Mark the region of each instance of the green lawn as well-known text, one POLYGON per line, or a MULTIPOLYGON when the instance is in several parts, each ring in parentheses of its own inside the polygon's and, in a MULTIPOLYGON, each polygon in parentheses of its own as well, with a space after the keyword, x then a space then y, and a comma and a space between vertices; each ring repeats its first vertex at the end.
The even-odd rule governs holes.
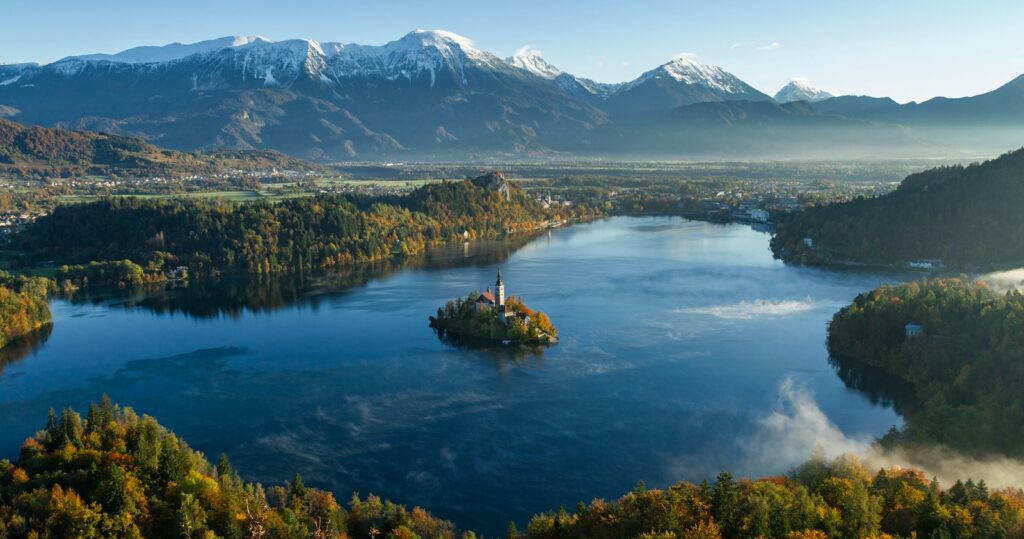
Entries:
MULTIPOLYGON (((143 194, 113 195, 124 197, 135 197, 148 199, 171 198, 195 198, 210 199, 215 198, 238 202, 254 201, 264 197, 260 192, 248 190, 246 191, 225 191, 159 194, 143 194)), ((92 202, 101 197, 90 195, 64 195, 59 197, 60 202, 68 204, 92 202)))

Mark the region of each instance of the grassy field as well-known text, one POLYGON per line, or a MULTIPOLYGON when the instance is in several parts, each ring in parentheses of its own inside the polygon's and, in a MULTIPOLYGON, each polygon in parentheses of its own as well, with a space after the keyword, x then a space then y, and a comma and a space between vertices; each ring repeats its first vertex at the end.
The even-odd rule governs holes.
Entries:
MULTIPOLYGON (((244 202, 257 200, 263 198, 276 198, 272 195, 254 191, 248 190, 246 191, 222 191, 164 194, 148 194, 114 195, 115 196, 129 196, 148 199, 171 198, 190 198, 213 199, 221 199, 236 202, 244 202)), ((65 195, 59 197, 59 201, 64 204, 86 203, 97 200, 100 196, 88 195, 65 195)))
MULTIPOLYGON (((163 194, 148 194, 114 195, 115 196, 133 196, 141 198, 186 198, 219 199, 234 202, 249 202, 259 200, 267 200, 271 201, 308 196, 315 194, 313 190, 295 192, 296 182, 267 183, 262 190, 219 191, 163 194)), ((335 177, 329 178, 314 179, 314 188, 359 187, 389 187, 401 189, 414 189, 426 184, 442 181, 438 179, 394 180, 355 180, 335 177)), ((100 196, 90 195, 64 195, 59 197, 59 202, 63 204, 85 203, 97 200, 100 196)), ((310 181, 303 184, 309 185, 310 181)))

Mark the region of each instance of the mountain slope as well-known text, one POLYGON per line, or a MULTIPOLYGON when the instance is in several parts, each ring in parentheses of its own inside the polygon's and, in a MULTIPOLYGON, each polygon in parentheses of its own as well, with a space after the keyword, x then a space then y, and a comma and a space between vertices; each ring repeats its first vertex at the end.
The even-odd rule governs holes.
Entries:
POLYGON ((98 131, 141 138, 164 147, 178 149, 272 149, 319 161, 400 159, 449 160, 565 158, 573 155, 677 158, 679 148, 703 148, 717 156, 787 158, 840 155, 909 157, 991 153, 1019 143, 1024 124, 1024 78, 988 94, 968 98, 901 105, 886 99, 847 96, 823 99, 826 94, 798 85, 776 95, 781 100, 816 101, 811 110, 781 109, 765 104, 773 99, 723 69, 680 56, 624 84, 601 83, 564 72, 543 59, 537 51, 525 47, 507 60, 477 48, 470 39, 448 32, 418 30, 379 46, 304 40, 271 41, 260 37, 229 37, 189 44, 134 48, 120 53, 69 57, 48 65, 0 65, 0 117, 31 124, 98 131), (676 109, 704 103, 716 104, 680 113, 676 109), (702 142, 700 130, 710 126, 713 136, 702 142), (880 134, 875 144, 867 133, 880 134))
POLYGON ((718 67, 702 64, 686 56, 679 56, 671 61, 643 74, 615 91, 607 100, 607 109, 615 114, 624 115, 666 110, 692 103, 743 100, 758 101, 771 99, 730 73, 718 67))
POLYGON ((0 104, 10 107, 21 122, 104 130, 142 137, 179 149, 212 148, 274 148, 305 157, 328 159, 387 156, 394 153, 503 152, 544 151, 551 138, 584 131, 605 121, 603 112, 564 93, 555 82, 519 70, 491 54, 476 49, 468 39, 443 31, 416 31, 382 46, 348 45, 301 40, 274 42, 256 38, 230 38, 167 50, 132 50, 112 56, 71 57, 21 75, 16 82, 0 88, 0 104), (151 62, 146 59, 166 57, 171 60, 151 62))
POLYGON ((113 174, 139 176, 223 173, 232 170, 260 171, 274 168, 301 171, 321 171, 323 167, 270 151, 256 152, 235 152, 191 153, 163 150, 141 140, 105 134, 26 126, 0 119, 0 174, 32 174, 62 175, 71 174, 113 174))
POLYGON ((591 150, 603 155, 655 159, 667 154, 682 158, 728 158, 774 159, 781 155, 798 155, 804 158, 827 158, 858 159, 900 155, 906 151, 925 152, 933 151, 926 142, 916 139, 912 132, 899 126, 850 118, 841 115, 821 113, 805 102, 782 104, 771 101, 723 101, 697 103, 676 108, 670 113, 654 119, 603 126, 591 136, 591 150))
POLYGON ((1024 148, 981 164, 938 168, 908 176, 895 192, 879 197, 809 209, 781 225, 771 244, 774 253, 783 259, 809 263, 852 262, 865 263, 898 263, 921 259, 939 259, 950 265, 980 267, 1017 267, 1024 263, 1024 215, 1019 211, 1024 202, 1024 148), (804 238, 811 238, 812 246, 805 245, 804 238))

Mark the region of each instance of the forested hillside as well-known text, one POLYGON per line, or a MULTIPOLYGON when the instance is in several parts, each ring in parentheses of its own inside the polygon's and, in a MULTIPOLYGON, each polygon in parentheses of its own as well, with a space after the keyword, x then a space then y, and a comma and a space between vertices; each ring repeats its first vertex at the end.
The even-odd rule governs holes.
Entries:
POLYGON ((38 220, 15 240, 15 245, 27 251, 34 260, 53 259, 62 264, 79 264, 97 261, 126 259, 155 269, 186 265, 192 273, 227 271, 263 273, 291 270, 328 270, 358 262, 372 261, 422 252, 427 245, 449 240, 492 237, 506 233, 539 228, 550 222, 586 214, 588 209, 547 209, 496 174, 498 186, 484 185, 481 180, 428 184, 406 196, 387 199, 327 195, 268 203, 234 203, 191 199, 159 200, 132 198, 111 198, 90 204, 60 206, 50 215, 38 220))
POLYGON ((15 277, 0 271, 0 348, 5 346, 34 332, 51 323, 52 317, 47 300, 48 282, 45 278, 15 277))
POLYGON ((978 267, 1015 267, 1024 263, 1024 214, 1019 210, 1024 204, 1024 148, 984 163, 967 166, 942 167, 908 176, 895 192, 875 198, 861 198, 845 203, 811 208, 780 224, 771 246, 775 255, 785 260, 810 264, 825 264, 847 262, 888 264, 924 259, 937 259, 948 265, 978 267), (811 246, 805 243, 804 238, 810 238, 811 246))
POLYGON ((0 119, 0 174, 24 176, 64 176, 90 174, 97 175, 160 176, 191 174, 215 174, 238 170, 247 171, 269 170, 274 168, 302 171, 327 170, 320 166, 273 151, 248 151, 184 152, 161 149, 140 139, 99 133, 23 125, 0 119))
MULTIPOLYGON (((298 474, 285 485, 268 487, 244 481, 223 455, 215 466, 152 418, 113 404, 105 396, 101 403, 90 405, 86 418, 69 409, 51 415, 43 428, 24 442, 16 461, 0 461, 0 537, 15 539, 35 537, 256 538, 448 539, 477 537, 418 508, 410 510, 372 495, 364 498, 354 494, 344 506, 332 493, 306 486, 298 474)), ((606 538, 685 539, 755 538, 802 539, 910 537, 949 538, 1018 538, 1024 536, 1024 492, 1014 488, 991 492, 983 482, 958 482, 945 490, 919 472, 908 469, 869 471, 849 456, 830 463, 817 457, 784 476, 756 480, 736 480, 726 472, 703 484, 679 483, 661 491, 640 486, 616 501, 593 500, 589 505, 579 504, 572 514, 564 509, 538 514, 520 532, 513 523, 505 536, 509 539, 583 539, 606 538)))
POLYGON ((916 444, 940 443, 971 454, 1001 454, 1016 457, 1024 456, 1024 333, 1020 330, 1024 316, 1024 295, 1018 292, 1003 294, 957 279, 948 279, 882 287, 858 296, 853 303, 836 313, 829 327, 828 348, 837 361, 852 360, 878 368, 909 383, 914 391, 913 405, 904 410, 906 432, 890 437, 889 441, 916 444), (906 324, 922 325, 922 336, 907 335, 906 324))

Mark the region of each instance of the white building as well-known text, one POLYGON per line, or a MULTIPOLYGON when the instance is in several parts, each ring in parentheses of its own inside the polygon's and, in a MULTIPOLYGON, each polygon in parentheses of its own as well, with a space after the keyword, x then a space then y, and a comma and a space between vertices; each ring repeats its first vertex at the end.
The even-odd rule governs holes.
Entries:
POLYGON ((768 211, 761 209, 749 209, 748 213, 752 221, 764 223, 768 222, 770 215, 768 211))

